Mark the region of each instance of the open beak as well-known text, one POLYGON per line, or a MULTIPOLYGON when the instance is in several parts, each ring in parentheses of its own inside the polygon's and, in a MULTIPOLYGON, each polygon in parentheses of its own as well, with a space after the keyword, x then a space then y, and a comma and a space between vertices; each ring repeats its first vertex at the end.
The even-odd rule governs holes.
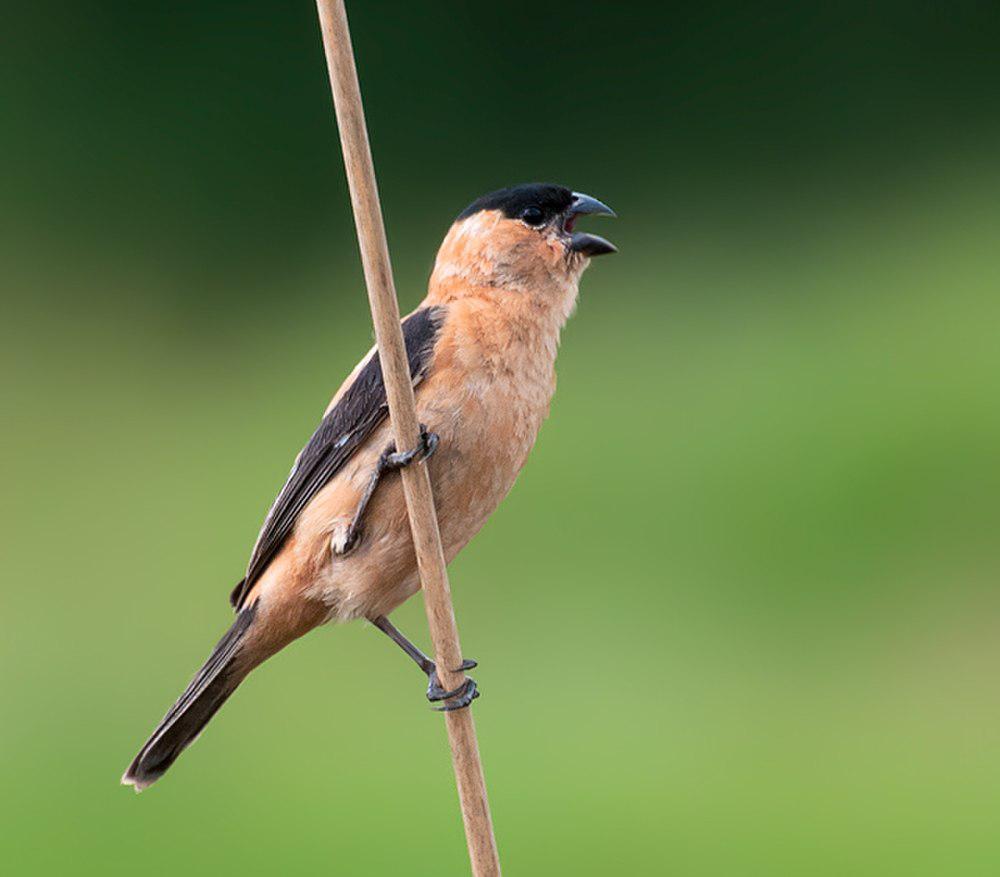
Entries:
POLYGON ((573 230, 577 216, 584 215, 604 215, 615 217, 614 211, 602 202, 588 195, 574 192, 572 203, 564 215, 563 230, 570 235, 569 250, 590 257, 604 254, 617 252, 617 248, 603 237, 573 230))

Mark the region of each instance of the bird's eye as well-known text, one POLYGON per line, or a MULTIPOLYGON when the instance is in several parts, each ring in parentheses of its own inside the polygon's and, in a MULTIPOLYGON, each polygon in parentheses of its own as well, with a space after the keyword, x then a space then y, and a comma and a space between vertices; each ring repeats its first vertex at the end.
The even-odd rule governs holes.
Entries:
POLYGON ((522 212, 521 217, 523 221, 532 226, 538 226, 542 224, 545 218, 542 209, 536 206, 529 206, 522 212))

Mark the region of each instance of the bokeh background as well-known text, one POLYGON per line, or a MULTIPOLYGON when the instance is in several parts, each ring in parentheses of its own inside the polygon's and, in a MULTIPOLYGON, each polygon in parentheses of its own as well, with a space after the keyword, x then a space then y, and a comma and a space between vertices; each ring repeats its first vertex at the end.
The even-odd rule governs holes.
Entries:
MULTIPOLYGON (((449 219, 478 194, 516 181, 556 180, 607 200, 621 217, 600 227, 622 252, 592 265, 560 355, 560 389, 535 453, 507 503, 451 569, 465 650, 480 660, 478 721, 502 857, 509 875, 993 875, 1000 871, 1000 547, 997 540, 1000 430, 1000 19, 991 3, 775 4, 352 2, 350 12, 403 308, 416 305, 449 219)), ((257 672, 164 781, 139 798, 116 784, 123 768, 229 621, 227 602, 267 506, 338 382, 370 344, 370 328, 313 5, 273 1, 56 3, 10 7, 2 31, 0 212, 3 550, 0 657, 0 857, 8 874, 464 874, 467 862, 441 719, 426 709, 419 674, 373 629, 359 625, 317 631, 257 672)), ((426 643, 422 605, 411 600, 396 620, 426 643)))

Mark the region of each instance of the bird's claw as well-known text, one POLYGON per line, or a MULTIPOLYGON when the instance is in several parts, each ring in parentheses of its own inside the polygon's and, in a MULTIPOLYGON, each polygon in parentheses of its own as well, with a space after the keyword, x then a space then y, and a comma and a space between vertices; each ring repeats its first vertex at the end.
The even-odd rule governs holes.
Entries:
POLYGON ((434 454, 439 444, 439 437, 436 433, 430 432, 426 429, 425 425, 421 424, 420 429, 420 439, 416 447, 404 452, 398 452, 393 449, 383 454, 383 465, 389 469, 399 469, 408 466, 417 458, 428 459, 434 454))
MULTIPOLYGON (((433 703, 443 701, 449 701, 442 706, 433 708, 439 711, 452 711, 468 707, 474 699, 480 696, 477 684, 473 679, 467 678, 455 689, 448 691, 443 688, 437 675, 436 670, 432 670, 428 675, 429 681, 426 698, 433 703)), ((454 672, 463 672, 477 666, 477 662, 467 658, 454 672)))
POLYGON ((433 707, 437 711, 455 711, 469 707, 474 699, 478 698, 480 695, 476 682, 472 678, 468 678, 460 689, 460 693, 455 700, 452 700, 439 707, 433 707))
POLYGON ((334 554, 339 557, 345 556, 352 552, 360 542, 362 534, 360 526, 352 524, 347 533, 341 545, 332 545, 332 549, 334 554))
POLYGON ((428 694, 428 699, 434 702, 442 700, 447 700, 444 705, 432 708, 438 711, 454 711, 468 707, 472 701, 480 696, 477 684, 473 678, 468 678, 457 688, 448 692, 439 689, 432 694, 429 687, 428 694))

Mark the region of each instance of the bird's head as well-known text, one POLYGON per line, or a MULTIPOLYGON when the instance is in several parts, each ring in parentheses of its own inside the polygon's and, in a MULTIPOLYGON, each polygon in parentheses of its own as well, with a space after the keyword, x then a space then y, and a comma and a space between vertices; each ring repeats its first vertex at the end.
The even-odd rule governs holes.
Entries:
POLYGON ((614 216, 614 211, 595 198, 553 184, 525 184, 496 191, 479 198, 459 214, 444 240, 436 261, 432 282, 446 283, 453 278, 473 285, 514 290, 535 290, 552 283, 574 286, 591 257, 616 252, 616 248, 603 237, 575 230, 575 223, 580 216, 592 214, 614 216))

